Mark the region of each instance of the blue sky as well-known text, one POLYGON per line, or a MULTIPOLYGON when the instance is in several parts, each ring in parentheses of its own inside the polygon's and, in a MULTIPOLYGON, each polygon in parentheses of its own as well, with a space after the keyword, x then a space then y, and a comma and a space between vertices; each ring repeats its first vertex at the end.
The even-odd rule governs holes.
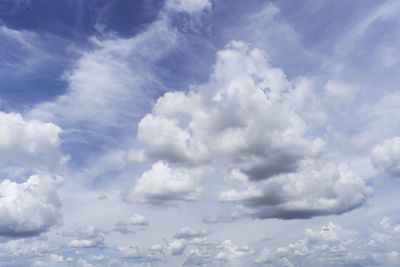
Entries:
POLYGON ((395 1, 271 1, 251 0, 81 1, 5 0, 0 3, 0 178, 0 266, 397 266, 400 259, 400 221, 398 189, 400 173, 399 100, 398 84, 400 4, 395 1))

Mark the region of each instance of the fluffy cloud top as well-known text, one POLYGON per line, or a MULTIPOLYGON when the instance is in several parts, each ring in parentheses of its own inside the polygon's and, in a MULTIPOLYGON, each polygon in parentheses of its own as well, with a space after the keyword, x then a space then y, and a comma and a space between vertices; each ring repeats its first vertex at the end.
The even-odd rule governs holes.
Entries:
POLYGON ((300 160, 318 154, 324 142, 320 139, 307 136, 307 125, 293 109, 293 100, 289 100, 296 90, 281 70, 269 67, 266 61, 266 56, 259 50, 249 48, 246 44, 239 42, 232 42, 226 49, 218 53, 218 57, 211 83, 200 87, 196 90, 188 93, 178 92, 171 92, 158 99, 151 114, 146 115, 139 124, 138 139, 149 146, 144 153, 150 160, 166 160, 172 163, 189 164, 203 164, 211 161, 215 158, 225 161, 227 166, 234 166, 254 180, 261 180, 266 179, 276 174, 295 171, 300 160))
POLYGON ((0 184, 0 215, 2 219, 0 223, 0 235, 12 237, 33 236, 41 233, 47 231, 50 227, 58 222, 60 217, 59 210, 61 205, 57 195, 56 189, 63 179, 53 173, 59 172, 68 158, 61 153, 59 149, 60 141, 59 135, 62 131, 59 127, 51 123, 45 123, 35 120, 29 121, 25 121, 20 114, 0 112, 0 154, 2 173, 13 177, 27 173, 39 173, 29 177, 25 182, 19 183, 9 179, 4 179, 0 184))
POLYGON ((83 230, 78 230, 73 234, 78 238, 72 240, 68 243, 68 247, 75 248, 90 248, 97 247, 95 248, 104 247, 104 239, 105 237, 104 232, 92 226, 89 226, 89 227, 83 230))
MULTIPOLYGON (((189 168, 206 165, 221 168, 230 173, 237 188, 220 193, 220 201, 239 203, 234 213, 211 221, 226 220, 250 215, 259 218, 309 218, 315 216, 344 213, 362 205, 372 191, 360 177, 344 167, 320 162, 315 159, 321 152, 325 141, 310 134, 308 125, 299 115, 305 103, 304 94, 312 95, 312 84, 304 78, 292 83, 286 77, 282 70, 270 67, 264 53, 241 42, 231 42, 225 50, 220 51, 209 83, 200 86, 188 92, 170 92, 159 98, 154 106, 151 114, 147 114, 139 123, 138 132, 138 140, 147 145, 143 150, 131 150, 132 158, 138 162, 162 160, 168 162, 176 172, 184 167, 189 168)), ((151 187, 138 186, 146 180, 141 177, 134 190, 141 188, 140 192, 155 190, 161 182, 154 179, 151 187)), ((328 85, 328 92, 333 92, 330 87, 342 85, 331 81, 328 85)))
POLYGON ((238 173, 233 172, 233 178, 237 183, 238 188, 222 192, 220 196, 221 201, 232 202, 240 204, 239 208, 243 214, 249 214, 258 218, 281 218, 285 219, 304 218, 332 214, 340 214, 361 206, 372 192, 372 188, 365 185, 364 181, 345 166, 347 165, 339 165, 329 164, 321 166, 313 161, 305 162, 300 171, 294 173, 278 175, 273 177, 268 180, 257 182, 249 182, 247 177, 235 177, 238 173))
POLYGON ((136 181, 136 185, 128 194, 125 198, 129 201, 140 203, 145 203, 153 205, 164 205, 178 200, 185 201, 192 201, 197 199, 200 195, 202 189, 192 176, 196 172, 186 172, 184 171, 171 169, 168 165, 162 162, 158 162, 153 165, 151 170, 146 171, 141 178, 136 181))
POLYGON ((32 175, 25 183, 16 183, 6 179, 0 183, 0 217, 2 218, 0 222, 0 235, 12 237, 33 236, 46 231, 52 226, 60 220, 59 209, 61 205, 56 192, 56 187, 60 181, 60 177, 54 177, 48 174, 32 175))
POLYGON ((53 170, 63 164, 67 159, 67 157, 63 156, 59 150, 60 141, 59 134, 63 131, 57 125, 50 123, 44 123, 35 120, 29 121, 25 121, 20 114, 14 113, 8 113, 0 112, 0 158, 2 161, 1 166, 5 166, 11 164, 21 164, 34 170, 53 170))
POLYGON ((380 224, 369 228, 371 239, 365 238, 359 238, 360 233, 344 228, 340 225, 332 222, 324 226, 319 230, 305 229, 306 237, 288 245, 275 248, 266 247, 261 252, 254 260, 255 263, 262 264, 271 264, 271 266, 398 266, 399 255, 397 251, 398 245, 394 245, 399 239, 399 235, 396 229, 400 226, 392 225, 390 218, 383 218, 380 224), (379 235, 386 235, 390 237, 390 240, 380 241, 374 238, 379 235))
POLYGON ((145 227, 149 226, 149 223, 147 219, 143 216, 139 214, 135 213, 135 214, 123 221, 117 222, 115 226, 115 230, 123 234, 128 234, 133 232, 128 228, 131 226, 138 226, 145 227))

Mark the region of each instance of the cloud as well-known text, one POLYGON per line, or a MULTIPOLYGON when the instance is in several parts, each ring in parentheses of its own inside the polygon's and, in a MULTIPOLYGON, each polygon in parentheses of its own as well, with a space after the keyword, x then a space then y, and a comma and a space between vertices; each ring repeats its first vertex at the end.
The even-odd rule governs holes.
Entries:
POLYGON ((169 255, 177 256, 178 255, 182 255, 185 250, 187 246, 187 241, 183 239, 177 239, 170 242, 169 242, 165 249, 165 252, 169 255))
POLYGON ((207 230, 203 229, 196 229, 189 227, 184 227, 173 236, 173 238, 178 239, 184 239, 188 240, 196 238, 200 238, 205 237, 211 234, 211 232, 207 230))
POLYGON ((239 169, 253 180, 263 180, 277 174, 295 171, 300 160, 317 155, 322 150, 323 140, 307 136, 307 125, 296 113, 293 107, 299 107, 300 103, 294 103, 291 98, 297 89, 286 78, 282 70, 270 67, 267 63, 265 54, 258 49, 250 49, 247 44, 240 42, 231 42, 225 50, 219 52, 210 83, 201 86, 187 93, 179 92, 169 92, 158 99, 151 114, 146 115, 140 122, 138 128, 138 140, 147 145, 138 158, 152 160, 165 160, 171 163, 191 165, 202 165, 215 159, 226 162, 226 167, 233 166, 239 169))
POLYGON ((386 140, 381 144, 374 147, 371 153, 371 159, 374 167, 383 169, 384 171, 392 177, 400 177, 400 137, 394 137, 386 140))
POLYGON ((20 31, 6 27, 3 24, 0 28, 0 35, 2 39, 1 44, 2 48, 9 48, 8 53, 4 53, 3 50, 0 50, 4 62, 0 68, 0 74, 3 75, 3 72, 7 73, 12 73, 12 75, 23 75, 34 71, 40 64, 50 59, 49 55, 44 50, 40 48, 40 42, 38 37, 35 33, 27 31, 20 31))
POLYGON ((194 171, 188 172, 182 170, 170 168, 167 164, 160 161, 154 164, 151 170, 144 172, 140 178, 136 182, 134 188, 124 197, 128 201, 139 203, 144 203, 157 206, 171 204, 171 202, 180 201, 193 201, 199 198, 202 191, 202 188, 198 184, 192 175, 196 175, 194 171))
MULTIPOLYGON (((206 218, 205 222, 231 221, 237 218, 248 216, 264 219, 269 218, 293 219, 344 213, 361 206, 372 192, 372 188, 366 186, 363 180, 351 171, 343 164, 336 164, 317 160, 324 146, 324 140, 310 135, 307 123, 300 116, 306 103, 302 95, 313 96, 312 83, 303 78, 292 82, 288 80, 282 70, 270 67, 266 56, 262 51, 250 48, 249 44, 234 41, 217 54, 217 61, 209 82, 187 92, 168 92, 157 100, 151 114, 147 114, 140 122, 138 128, 138 140, 144 144, 144 148, 131 150, 131 159, 140 162, 161 160, 176 168, 203 166, 218 168, 231 173, 231 182, 236 184, 237 188, 222 192, 219 197, 220 201, 239 204, 230 214, 223 214, 213 218, 206 218)), ((359 89, 355 86, 333 81, 327 83, 325 95, 338 105, 350 105, 359 89)), ((138 181, 134 190, 138 190, 139 181, 143 183, 143 178, 138 181)))
POLYGON ((13 259, 17 258, 21 259, 25 257, 29 258, 40 255, 45 255, 51 251, 51 248, 47 241, 48 240, 40 240, 33 238, 29 238, 25 239, 21 238, 19 239, 14 239, 3 242, 0 243, 0 262, 2 265, 6 265, 10 263, 13 259))
POLYGON ((140 226, 145 227, 149 226, 149 224, 148 219, 143 216, 139 214, 135 213, 135 214, 123 221, 117 222, 114 230, 124 234, 132 233, 132 232, 129 228, 129 226, 140 226))
POLYGON ((8 113, 0 112, 0 152, 1 166, 8 167, 14 164, 21 165, 25 168, 37 171, 39 170, 48 171, 52 171, 64 165, 68 159, 68 156, 64 156, 59 150, 60 140, 59 135, 62 131, 60 127, 52 123, 45 123, 35 120, 25 121, 19 113, 8 113))
POLYGON ((275 248, 276 249, 265 248, 261 251, 260 255, 254 259, 254 262, 259 263, 268 263, 277 266, 294 266, 298 265, 305 266, 348 266, 345 264, 354 264, 359 258, 359 251, 353 250, 354 239, 356 232, 342 228, 340 225, 332 223, 328 223, 328 225, 324 226, 318 231, 314 231, 310 229, 305 230, 307 237, 289 245, 275 248))
POLYGON ((47 231, 52 226, 56 224, 60 221, 60 216, 59 209, 61 204, 57 194, 56 189, 62 180, 58 177, 43 173, 42 174, 30 176, 26 182, 20 183, 13 182, 7 178, 0 183, 0 215, 2 219, 0 222, 0 235, 10 237, 18 237, 33 236, 47 231))
POLYGON ((77 238, 77 239, 72 240, 68 243, 68 247, 75 248, 100 248, 105 246, 104 243, 105 235, 103 231, 94 227, 95 226, 89 226, 89 227, 83 230, 80 229, 76 230, 74 234, 77 238))
POLYGON ((0 235, 11 237, 33 236, 41 234, 60 221, 59 209, 61 204, 56 191, 63 179, 59 175, 69 157, 62 154, 59 148, 61 142, 59 136, 62 131, 57 125, 50 123, 45 123, 35 120, 25 121, 19 113, 8 113, 0 112, 0 155, 2 176, 6 175, 13 178, 1 180, 0 186, 0 216, 3 218, 0 223, 0 235), (17 182, 13 179, 21 180, 21 176, 30 175, 26 182, 17 182))
POLYGON ((225 261, 232 262, 233 266, 242 266, 239 264, 245 264, 245 265, 249 264, 249 260, 248 257, 249 257, 255 252, 252 250, 247 246, 238 247, 230 240, 226 240, 222 242, 222 251, 218 253, 215 257, 216 260, 221 261, 225 261))
POLYGON ((159 259, 153 255, 151 254, 147 254, 140 251, 139 248, 135 247, 129 247, 119 246, 121 247, 117 247, 117 250, 123 254, 125 258, 132 260, 136 263, 151 263, 159 261, 159 259))
MULTIPOLYGON (((305 162, 299 171, 294 173, 277 175, 267 180, 258 182, 250 182, 248 177, 240 177, 238 184, 238 189, 234 189, 222 192, 219 197, 221 201, 228 202, 239 203, 239 217, 241 211, 243 215, 250 215, 260 219, 269 218, 295 219, 334 214, 342 214, 360 206, 365 202, 367 198, 372 192, 372 188, 367 186, 362 179, 348 169, 346 165, 324 164, 319 164, 313 161, 305 162)), ((233 180, 238 173, 233 172, 233 180)), ((234 217, 238 215, 233 214, 234 217)))
POLYGON ((126 225, 133 225, 144 226, 148 226, 149 224, 148 220, 143 216, 139 214, 136 213, 124 221, 120 222, 121 224, 126 225))
POLYGON ((382 219, 380 223, 369 228, 370 233, 353 231, 345 228, 338 224, 331 222, 323 226, 318 230, 306 229, 304 238, 286 245, 277 247, 267 247, 262 250, 259 255, 254 258, 255 264, 269 264, 272 266, 396 266, 399 256, 397 243, 400 236, 395 230, 398 225, 393 224, 388 217, 382 219), (391 235, 393 239, 391 243, 377 241, 372 238, 378 234, 384 234, 391 235))
POLYGON ((212 4, 210 0, 167 0, 166 5, 167 9, 173 10, 181 12, 186 12, 190 14, 202 12, 203 10, 207 10, 210 9, 212 4))

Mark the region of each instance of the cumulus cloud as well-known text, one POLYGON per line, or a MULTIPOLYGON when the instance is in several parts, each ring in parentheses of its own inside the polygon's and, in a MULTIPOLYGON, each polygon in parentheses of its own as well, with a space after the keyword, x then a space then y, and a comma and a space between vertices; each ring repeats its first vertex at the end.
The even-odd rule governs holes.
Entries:
POLYGON ((124 221, 121 222, 121 224, 126 225, 133 225, 144 226, 148 226, 149 224, 148 220, 143 216, 139 214, 136 213, 124 221))
POLYGON ((117 222, 115 226, 115 230, 121 233, 125 234, 132 233, 132 231, 128 228, 131 226, 138 226, 145 227, 149 226, 149 224, 148 219, 143 216, 139 214, 135 213, 135 214, 123 221, 117 222))
POLYGON ((222 242, 222 251, 218 253, 215 257, 216 260, 221 261, 227 261, 234 266, 244 266, 241 264, 248 265, 250 261, 249 257, 255 252, 247 246, 247 245, 239 247, 233 244, 234 243, 230 240, 226 240, 222 242))
POLYGON ((52 250, 49 245, 45 240, 37 240, 33 238, 29 238, 25 239, 22 238, 18 239, 13 239, 6 242, 0 243, 0 263, 3 265, 10 263, 10 258, 23 257, 25 256, 30 257, 38 255, 44 255, 52 250))
POLYGON ((393 177, 400 177, 400 137, 393 137, 395 138, 385 140, 383 143, 374 147, 371 153, 371 158, 373 165, 377 168, 381 168, 388 174, 393 177))
POLYGON ((72 240, 68 243, 68 247, 75 248, 100 248, 105 246, 104 243, 105 235, 103 231, 94 227, 95 226, 89 226, 88 228, 84 229, 80 229, 76 230, 74 234, 77 238, 72 240))
POLYGON ((59 135, 62 131, 60 127, 52 123, 45 123, 35 120, 28 121, 24 120, 20 114, 16 113, 8 113, 0 112, 0 152, 1 166, 5 167, 8 165, 19 164, 32 170, 53 170, 65 163, 68 157, 63 155, 59 150, 60 140, 59 135))
MULTIPOLYGON (((347 168, 345 164, 338 165, 332 164, 319 164, 313 161, 304 162, 300 170, 294 173, 277 175, 267 180, 258 182, 249 182, 249 178, 242 176, 237 185, 238 188, 222 192, 219 197, 221 201, 227 202, 231 202, 240 204, 239 208, 243 215, 251 215, 258 218, 281 218, 285 219, 304 218, 310 218, 316 216, 335 214, 340 214, 361 206, 372 192, 372 188, 367 186, 361 178, 347 168)), ((238 174, 233 172, 233 178, 238 174)))
POLYGON ((20 183, 13 182, 9 179, 3 180, 0 184, 0 215, 2 219, 0 222, 0 235, 4 236, 13 237, 34 236, 46 231, 60 220, 60 216, 59 209, 61 204, 57 194, 56 189, 61 181, 61 177, 55 177, 49 174, 32 175, 26 182, 20 183))
POLYGON ((288 100, 296 89, 286 78, 282 70, 270 67, 267 63, 264 53, 256 49, 250 49, 247 44, 240 42, 232 42, 226 49, 218 53, 218 57, 211 83, 200 86, 198 90, 187 93, 179 92, 169 92, 157 100, 152 113, 145 116, 139 124, 138 139, 149 147, 141 153, 150 160, 166 160, 172 163, 187 164, 203 164, 215 158, 225 160, 228 166, 233 165, 248 175, 253 180, 261 180, 266 179, 276 174, 295 171, 300 160, 318 154, 323 146, 323 140, 307 136, 307 125, 291 107, 293 100, 288 100))
MULTIPOLYGON (((217 60, 210 81, 187 92, 168 92, 157 100, 151 114, 147 114, 140 122, 138 128, 138 140, 145 144, 144 148, 131 151, 131 159, 140 162, 162 160, 178 168, 200 166, 217 166, 231 173, 231 180, 238 188, 222 192, 219 197, 221 201, 237 203, 235 212, 204 220, 210 222, 227 221, 246 216, 253 216, 259 218, 282 218, 286 219, 303 218, 333 214, 340 214, 361 206, 372 192, 362 179, 342 165, 329 164, 316 159, 323 149, 324 141, 310 134, 308 124, 299 116, 306 102, 301 95, 312 95, 312 83, 303 78, 292 82, 288 80, 282 70, 269 66, 266 55, 261 50, 253 49, 246 43, 234 41, 217 54, 217 60)), ((326 95, 335 99, 340 104, 349 102, 348 95, 352 99, 357 91, 354 87, 333 81, 328 83, 326 95), (337 86, 346 91, 346 96, 335 95, 337 86)))
POLYGON ((398 242, 400 236, 396 233, 395 229, 398 225, 392 223, 389 218, 383 218, 379 224, 370 227, 371 233, 362 233, 352 230, 343 228, 341 225, 331 222, 323 226, 318 230, 306 229, 305 232, 306 237, 284 246, 274 247, 265 247, 254 259, 255 264, 269 264, 272 266, 397 266, 399 255, 397 251, 398 247, 394 242, 398 242), (393 243, 387 243, 374 240, 373 238, 377 233, 382 234, 391 234, 393 239, 393 243))
POLYGON ((151 170, 146 171, 136 182, 135 187, 126 195, 126 200, 138 203, 144 203, 152 205, 167 205, 175 201, 194 201, 200 196, 202 189, 193 176, 197 176, 194 171, 188 171, 170 168, 165 162, 158 162, 153 165, 151 170))
POLYGON ((169 255, 178 256, 176 255, 181 255, 185 250, 187 246, 187 241, 183 239, 176 239, 168 243, 165 249, 165 252, 169 255))
POLYGON ((50 123, 45 123, 35 120, 25 121, 20 114, 0 112, 0 154, 2 174, 10 177, 11 179, 3 179, 0 185, 0 216, 3 218, 0 223, 0 235, 11 237, 33 236, 45 232, 52 226, 58 223, 60 219, 59 209, 61 204, 56 191, 63 179, 55 173, 60 173, 69 156, 63 155, 59 149, 60 143, 59 134, 63 131, 57 125, 50 123), (23 182, 20 176, 28 174, 36 173, 23 182), (12 179, 18 179, 18 183, 12 179))
POLYGON ((268 263, 277 266, 296 266, 295 264, 303 266, 347 266, 346 264, 356 263, 354 262, 359 259, 359 255, 353 254, 359 251, 351 251, 356 232, 342 228, 342 226, 332 223, 327 224, 329 225, 323 226, 318 232, 307 228, 306 233, 307 237, 289 245, 275 248, 276 249, 265 248, 261 251, 260 255, 254 259, 254 262, 259 263, 268 263))

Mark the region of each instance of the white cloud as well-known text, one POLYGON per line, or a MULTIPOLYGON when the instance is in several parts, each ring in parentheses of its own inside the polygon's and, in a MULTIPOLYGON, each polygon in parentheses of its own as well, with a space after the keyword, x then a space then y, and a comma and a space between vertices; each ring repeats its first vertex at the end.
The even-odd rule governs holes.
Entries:
POLYGON ((219 197, 222 201, 229 202, 238 203, 242 216, 250 215, 260 218, 282 218, 286 219, 301 218, 307 218, 324 215, 335 214, 340 214, 361 206, 372 192, 372 188, 367 186, 362 179, 348 169, 346 165, 322 164, 312 161, 306 161, 299 171, 294 173, 277 175, 267 180, 258 182, 250 182, 246 179, 238 182, 238 189, 234 189, 222 192, 219 197))
POLYGON ((393 177, 397 177, 400 176, 400 137, 394 137, 386 140, 381 144, 374 147, 371 153, 371 158, 373 165, 377 168, 381 168, 388 174, 393 177))
POLYGON ((59 222, 60 218, 59 208, 61 204, 57 195, 56 189, 61 181, 61 177, 55 177, 49 174, 42 173, 42 174, 30 176, 26 182, 22 183, 13 182, 8 179, 4 180, 0 183, 0 216, 2 219, 0 222, 0 235, 12 237, 30 236, 37 235, 48 230, 50 227, 59 222))
POLYGON ((77 265, 81 267, 94 267, 94 265, 81 258, 80 257, 77 261, 77 265))
POLYGON ((246 245, 244 246, 238 247, 230 240, 224 240, 221 245, 222 247, 222 251, 218 253, 215 257, 216 260, 221 261, 228 261, 230 266, 247 266, 251 263, 249 257, 253 255, 254 251, 247 246, 246 245))
POLYGON ((126 195, 126 200, 139 203, 145 203, 153 205, 166 205, 178 200, 183 201, 194 201, 200 196, 202 189, 196 180, 196 173, 193 171, 188 171, 177 169, 171 169, 166 163, 158 162, 153 165, 151 170, 146 171, 136 182, 136 184, 132 190, 126 195))
POLYGON ((122 224, 127 225, 135 225, 144 226, 148 226, 149 224, 148 220, 143 216, 139 214, 136 213, 124 221, 121 222, 122 224))
POLYGON ((76 230, 74 234, 77 238, 77 239, 72 240, 68 243, 68 247, 75 248, 100 248, 105 246, 104 243, 105 236, 104 232, 99 229, 98 229, 93 226, 90 226, 85 229, 81 230, 81 229, 76 230))
POLYGON ((168 255, 172 255, 175 256, 180 255, 183 253, 187 246, 187 241, 183 239, 176 239, 169 243, 168 244, 165 249, 165 251, 168 255))
POLYGON ((188 240, 192 239, 205 237, 211 234, 211 232, 207 230, 203 229, 197 229, 189 227, 184 227, 176 233, 173 237, 176 239, 184 239, 188 240))
POLYGON ((99 261, 103 261, 105 258, 105 256, 103 255, 95 255, 91 257, 92 260, 99 261))
POLYGON ((48 253, 51 249, 49 244, 48 244, 47 240, 36 240, 32 238, 25 239, 21 238, 19 239, 15 239, 0 243, 0 262, 3 264, 7 263, 7 257, 18 257, 29 256, 40 255, 48 253))
MULTIPOLYGON (((333 214, 340 214, 361 206, 372 192, 371 188, 366 186, 363 180, 343 165, 336 165, 314 159, 320 155, 325 141, 310 135, 308 125, 300 116, 306 103, 301 95, 314 96, 311 83, 304 78, 289 82, 282 70, 268 66, 266 55, 261 50, 251 49, 246 43, 233 41, 225 49, 219 52, 210 82, 188 92, 170 92, 159 98, 155 104, 151 114, 147 114, 139 123, 137 139, 146 145, 143 149, 130 151, 139 162, 162 160, 178 167, 211 166, 221 168, 232 173, 231 178, 238 188, 220 193, 220 201, 239 203, 232 214, 222 215, 215 219, 210 219, 209 222, 226 221, 245 216, 254 216, 260 218, 305 218, 333 214)), ((332 81, 327 84, 326 97, 331 97, 336 104, 351 104, 358 88, 352 85, 332 81)), ((144 182, 143 178, 138 181, 134 190, 138 190, 139 181, 144 182)))
POLYGON ((1 166, 6 167, 10 165, 16 164, 32 170, 54 170, 63 165, 69 157, 62 155, 59 149, 60 141, 59 135, 62 131, 60 127, 52 123, 45 123, 35 120, 25 121, 20 114, 14 113, 8 113, 0 112, 0 158, 2 161, 1 166))
POLYGON ((49 254, 49 258, 52 263, 62 263, 64 260, 62 255, 54 254, 49 254))
POLYGON ((135 213, 135 214, 123 221, 117 222, 114 230, 119 232, 123 234, 128 234, 133 232, 128 228, 131 226, 140 226, 145 227, 149 226, 149 224, 148 219, 143 216, 139 214, 135 213))
POLYGON ((128 127, 131 122, 141 111, 142 106, 135 100, 140 99, 143 104, 147 101, 150 87, 163 87, 153 72, 155 62, 159 60, 175 45, 178 38, 177 32, 170 26, 167 18, 163 17, 150 25, 147 30, 136 36, 127 39, 111 37, 104 40, 95 39, 91 40, 96 49, 89 51, 83 51, 74 68, 64 74, 64 78, 68 84, 67 92, 51 102, 44 102, 37 105, 27 114, 31 117, 49 121, 55 121, 61 124, 76 127, 79 123, 79 128, 90 127, 90 129, 102 127, 116 127, 122 124, 128 127), (132 102, 137 104, 132 106, 132 102))
MULTIPOLYGON (((276 247, 267 247, 263 249, 257 257, 255 257, 254 262, 260 264, 269 264, 272 266, 395 266, 398 262, 398 244, 385 242, 378 245, 373 239, 368 242, 368 233, 361 233, 344 228, 340 225, 332 222, 324 226, 319 230, 306 229, 305 233, 306 237, 284 246, 276 247)), ((393 234, 394 227, 388 218, 383 218, 378 227, 371 227, 372 232, 369 235, 372 239, 377 233, 389 235, 391 233, 394 241, 397 242, 399 237, 393 234), (380 229, 383 225, 384 229, 380 229)))
POLYGON ((136 263, 149 263, 158 261, 158 258, 151 254, 147 254, 140 251, 139 248, 135 247, 128 247, 120 246, 122 247, 117 247, 117 250, 123 254, 125 258, 131 259, 132 260, 136 263))
POLYGON ((25 121, 20 114, 0 112, 0 159, 2 163, 0 164, 2 175, 8 175, 11 179, 4 179, 0 184, 0 216, 3 218, 0 223, 0 235, 12 237, 30 236, 37 235, 46 231, 61 220, 59 210, 61 204, 56 189, 61 183, 63 179, 55 173, 60 173, 69 157, 62 154, 59 148, 61 142, 59 136, 62 131, 57 125, 50 123, 45 123, 35 120, 25 121), (20 179, 22 175, 37 173, 31 176, 24 182, 15 182, 13 179, 20 179))
POLYGON ((212 4, 210 0, 167 0, 166 5, 167 9, 175 10, 181 12, 187 12, 191 14, 200 12, 204 10, 210 9, 212 4))
POLYGON ((199 87, 198 90, 187 93, 179 92, 171 92, 158 99, 151 114, 146 115, 139 124, 138 139, 149 146, 140 154, 150 160, 166 160, 172 163, 187 164, 203 164, 216 159, 227 162, 227 167, 232 165, 249 175, 252 180, 264 180, 275 174, 296 171, 299 160, 317 155, 323 146, 323 140, 307 136, 307 125, 292 108, 293 100, 288 100, 296 89, 286 78, 283 72, 279 69, 269 67, 266 61, 266 56, 259 50, 249 48, 247 44, 240 42, 233 42, 224 50, 219 52, 215 70, 210 83, 199 87))

